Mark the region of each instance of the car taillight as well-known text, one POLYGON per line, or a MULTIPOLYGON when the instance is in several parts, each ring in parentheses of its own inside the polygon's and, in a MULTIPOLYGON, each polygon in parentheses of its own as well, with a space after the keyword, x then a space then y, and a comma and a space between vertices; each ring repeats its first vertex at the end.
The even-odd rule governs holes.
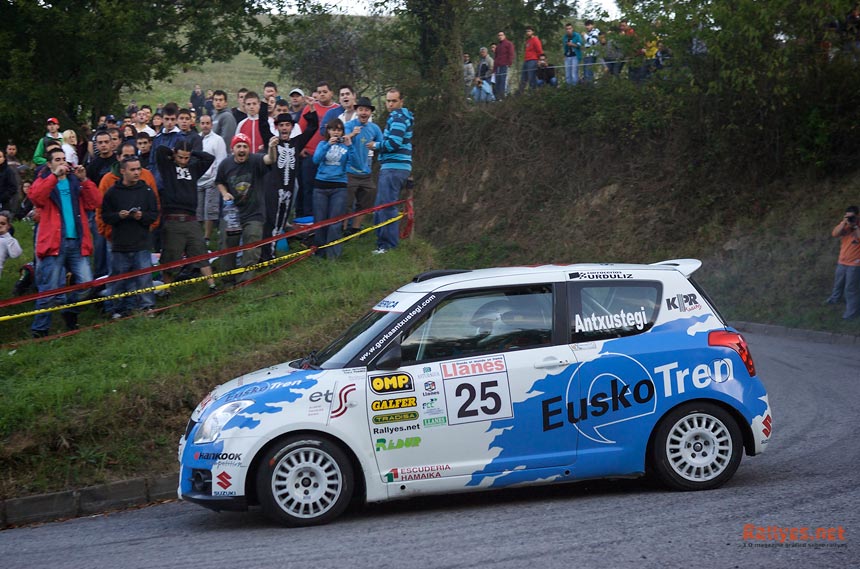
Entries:
POLYGON ((738 353, 746 367, 750 376, 755 376, 755 365, 747 344, 740 333, 723 330, 709 332, 708 342, 710 346, 719 346, 731 348, 738 353))

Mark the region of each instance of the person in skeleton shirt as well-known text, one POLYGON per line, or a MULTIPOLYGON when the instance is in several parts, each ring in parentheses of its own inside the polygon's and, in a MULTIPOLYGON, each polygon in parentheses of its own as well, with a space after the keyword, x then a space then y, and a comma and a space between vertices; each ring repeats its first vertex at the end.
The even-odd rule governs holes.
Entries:
MULTIPOLYGON (((308 113, 309 128, 302 132, 289 113, 281 113, 274 120, 279 135, 269 141, 268 152, 263 159, 266 165, 274 166, 267 177, 265 183, 266 216, 263 232, 264 237, 279 235, 287 231, 289 227, 288 220, 297 188, 296 167, 298 154, 316 130, 318 118, 316 113, 308 113)), ((263 247, 262 260, 266 260, 274 256, 275 242, 263 247)))

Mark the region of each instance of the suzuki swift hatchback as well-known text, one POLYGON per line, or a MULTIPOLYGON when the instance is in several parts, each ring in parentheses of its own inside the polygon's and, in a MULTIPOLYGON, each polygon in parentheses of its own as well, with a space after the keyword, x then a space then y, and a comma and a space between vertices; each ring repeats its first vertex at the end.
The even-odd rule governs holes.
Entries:
POLYGON ((179 497, 216 510, 235 510, 258 504, 269 517, 292 527, 324 523, 341 514, 353 498, 371 502, 414 496, 605 477, 649 476, 678 491, 716 489, 732 477, 743 455, 762 453, 772 434, 771 406, 743 337, 724 322, 705 293, 689 277, 702 263, 686 259, 647 265, 586 265, 523 267, 425 273, 386 297, 328 346, 301 359, 254 372, 217 387, 197 407, 179 444, 179 497))

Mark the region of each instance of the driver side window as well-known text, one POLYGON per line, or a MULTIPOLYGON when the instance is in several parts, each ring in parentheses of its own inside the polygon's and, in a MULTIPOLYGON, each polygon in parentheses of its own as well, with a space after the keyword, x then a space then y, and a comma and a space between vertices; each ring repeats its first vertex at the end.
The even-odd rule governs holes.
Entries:
POLYGON ((402 355, 404 364, 463 357, 488 353, 516 350, 550 344, 552 340, 553 320, 553 302, 551 285, 533 285, 522 287, 510 287, 502 289, 471 291, 452 296, 439 303, 434 310, 420 321, 408 332, 401 342, 402 355))

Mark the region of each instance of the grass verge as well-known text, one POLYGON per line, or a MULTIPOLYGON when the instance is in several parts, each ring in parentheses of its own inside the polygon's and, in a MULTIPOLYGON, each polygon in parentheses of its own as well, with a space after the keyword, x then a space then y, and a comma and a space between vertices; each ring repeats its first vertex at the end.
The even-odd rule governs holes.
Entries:
MULTIPOLYGON (((197 402, 216 385, 241 374, 303 355, 324 345, 383 296, 433 264, 433 250, 420 240, 412 240, 386 256, 371 256, 372 237, 347 243, 343 257, 335 262, 303 261, 245 288, 232 290, 221 296, 171 309, 158 317, 130 319, 47 343, 26 343, 0 354, 3 372, 0 382, 0 498, 60 490, 136 476, 168 472, 175 468, 177 439, 197 402)), ((181 293, 189 298, 203 294, 202 284, 181 293)), ((89 309, 87 319, 100 319, 93 309, 89 309)), ((29 319, 20 323, 12 326, 27 327, 29 319)))

